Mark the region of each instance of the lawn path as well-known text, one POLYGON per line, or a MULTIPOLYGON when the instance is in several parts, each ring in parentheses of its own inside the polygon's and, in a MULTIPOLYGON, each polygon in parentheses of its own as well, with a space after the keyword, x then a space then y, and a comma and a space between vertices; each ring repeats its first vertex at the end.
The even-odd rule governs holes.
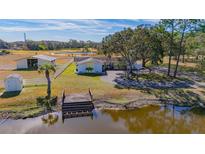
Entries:
POLYGON ((69 65, 73 63, 74 59, 72 58, 70 61, 65 64, 61 65, 56 71, 54 75, 54 79, 55 79, 61 75, 66 69, 69 65))

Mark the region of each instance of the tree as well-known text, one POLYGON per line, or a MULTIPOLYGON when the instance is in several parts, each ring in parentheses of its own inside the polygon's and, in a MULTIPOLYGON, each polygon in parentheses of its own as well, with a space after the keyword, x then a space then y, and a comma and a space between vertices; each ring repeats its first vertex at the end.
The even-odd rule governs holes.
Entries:
POLYGON ((133 65, 135 62, 137 57, 136 56, 135 51, 133 47, 133 39, 132 41, 133 35, 133 30, 130 28, 126 29, 125 29, 119 32, 117 32, 112 35, 107 36, 104 38, 103 38, 101 47, 102 51, 105 55, 107 55, 111 57, 112 54, 116 54, 121 56, 124 62, 126 63, 127 67, 127 72, 128 76, 133 73, 133 65))
POLYGON ((50 64, 44 64, 40 66, 38 70, 40 72, 38 73, 43 73, 44 71, 45 75, 45 76, 47 80, 47 99, 50 99, 51 95, 51 83, 50 74, 51 72, 55 72, 56 71, 54 66, 50 64))
POLYGON ((42 41, 38 46, 39 50, 48 50, 48 48, 45 42, 42 41))
POLYGON ((198 61, 199 55, 205 55, 205 34, 202 30, 202 32, 200 31, 198 32, 197 32, 194 34, 187 37, 185 46, 186 52, 186 53, 188 56, 192 56, 196 57, 196 61, 197 59, 198 61))
POLYGON ((87 45, 85 45, 83 49, 84 52, 90 52, 89 46, 87 45))
POLYGON ((179 50, 178 52, 176 65, 174 73, 174 75, 172 76, 176 77, 179 63, 180 57, 182 53, 184 54, 186 54, 182 52, 186 52, 184 50, 185 47, 186 35, 194 31, 195 31, 197 26, 196 26, 199 20, 193 19, 178 19, 177 22, 177 27, 176 27, 179 37, 179 50))
POLYGON ((102 42, 100 48, 99 47, 100 52, 101 52, 106 56, 108 57, 109 68, 110 67, 112 66, 112 56, 114 52, 113 50, 112 41, 112 35, 109 35, 105 37, 102 39, 102 42))
POLYGON ((0 49, 9 49, 9 43, 6 42, 0 39, 0 49))
POLYGON ((157 64, 162 62, 163 56, 163 50, 161 38, 159 31, 160 30, 156 27, 153 27, 149 26, 149 27, 142 25, 141 25, 134 30, 133 41, 133 48, 135 51, 135 55, 137 58, 142 60, 142 66, 145 67, 146 67, 146 63, 150 61, 153 64, 157 64))
POLYGON ((168 55, 169 58, 168 63, 168 68, 167 75, 170 76, 170 72, 171 66, 172 57, 174 54, 174 47, 175 41, 176 29, 175 29, 177 25, 177 23, 176 19, 163 19, 160 21, 160 25, 164 28, 163 36, 164 34, 164 39, 163 39, 165 43, 166 45, 167 43, 168 55))
POLYGON ((121 55, 123 59, 127 66, 127 68, 128 78, 133 72, 133 66, 137 59, 137 57, 136 50, 134 50, 133 41, 133 30, 130 28, 126 29, 123 29, 125 30, 116 33, 112 36, 111 43, 111 49, 116 53, 121 55))

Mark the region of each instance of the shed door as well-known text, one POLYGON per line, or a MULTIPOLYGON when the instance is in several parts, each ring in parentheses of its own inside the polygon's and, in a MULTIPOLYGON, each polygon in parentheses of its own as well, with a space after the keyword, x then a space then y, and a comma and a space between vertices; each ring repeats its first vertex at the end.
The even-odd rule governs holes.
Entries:
POLYGON ((27 64, 29 69, 37 69, 38 67, 38 60, 36 59, 27 59, 27 64))

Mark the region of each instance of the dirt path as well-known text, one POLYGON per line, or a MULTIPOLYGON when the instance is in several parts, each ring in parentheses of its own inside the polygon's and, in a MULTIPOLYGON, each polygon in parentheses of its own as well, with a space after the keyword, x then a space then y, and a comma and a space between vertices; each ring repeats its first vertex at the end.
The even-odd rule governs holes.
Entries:
POLYGON ((62 74, 67 67, 75 60, 73 59, 70 60, 70 61, 60 66, 59 67, 56 71, 54 75, 54 77, 55 79, 62 74))

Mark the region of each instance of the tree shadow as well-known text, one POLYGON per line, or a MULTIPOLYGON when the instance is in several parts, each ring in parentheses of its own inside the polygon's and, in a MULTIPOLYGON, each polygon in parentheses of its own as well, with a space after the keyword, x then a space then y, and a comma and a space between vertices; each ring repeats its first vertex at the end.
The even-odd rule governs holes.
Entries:
POLYGON ((0 97, 1 98, 10 98, 18 96, 21 92, 22 91, 14 91, 10 92, 4 92, 0 97))
POLYGON ((129 79, 124 76, 120 76, 115 79, 116 85, 117 85, 116 88, 120 88, 133 89, 170 89, 187 88, 191 88, 195 83, 192 81, 188 79, 184 78, 173 78, 160 75, 153 73, 151 74, 138 74, 138 77, 134 76, 131 77, 133 78, 129 78, 129 79))
POLYGON ((26 68, 24 69, 13 69, 13 71, 20 71, 18 72, 23 71, 37 71, 39 69, 35 68, 26 68))
POLYGON ((201 99, 200 95, 189 90, 177 89, 165 89, 159 90, 151 89, 147 89, 142 91, 153 95, 157 98, 166 102, 166 100, 176 105, 187 106, 199 105, 201 103, 205 104, 205 101, 201 99))

